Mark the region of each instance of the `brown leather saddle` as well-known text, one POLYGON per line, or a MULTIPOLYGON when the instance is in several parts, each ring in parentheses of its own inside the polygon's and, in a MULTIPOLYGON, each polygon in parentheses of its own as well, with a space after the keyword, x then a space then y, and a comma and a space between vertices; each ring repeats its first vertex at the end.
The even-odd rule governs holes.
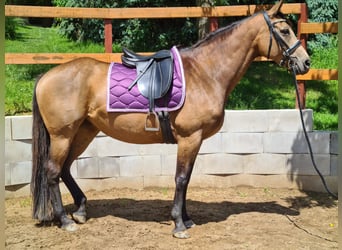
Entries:
POLYGON ((149 131, 159 131, 159 126, 158 116, 154 109, 155 105, 154 104, 155 100, 161 98, 166 95, 172 84, 173 76, 173 70, 174 64, 173 57, 171 51, 167 50, 163 50, 159 51, 152 55, 147 56, 138 54, 127 49, 123 47, 123 54, 121 58, 123 65, 132 68, 136 68, 137 72, 137 77, 131 84, 128 89, 131 90, 133 86, 137 84, 138 88, 142 95, 149 100, 149 111, 145 126, 145 129, 149 131), (147 120, 151 117, 149 116, 154 116, 156 127, 147 127, 147 120))

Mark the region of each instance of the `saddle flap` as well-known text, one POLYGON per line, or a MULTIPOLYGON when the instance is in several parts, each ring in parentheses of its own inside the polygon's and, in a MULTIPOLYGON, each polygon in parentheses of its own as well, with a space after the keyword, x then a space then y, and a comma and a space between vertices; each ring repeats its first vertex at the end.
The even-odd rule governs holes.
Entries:
MULTIPOLYGON (((171 85, 173 76, 173 62, 172 58, 159 61, 154 61, 152 64, 140 78, 138 81, 138 88, 142 95, 150 99, 156 99, 160 98, 165 95, 168 91, 171 85)), ((146 65, 150 62, 141 62, 137 64, 137 70, 138 74, 145 69, 146 65)))

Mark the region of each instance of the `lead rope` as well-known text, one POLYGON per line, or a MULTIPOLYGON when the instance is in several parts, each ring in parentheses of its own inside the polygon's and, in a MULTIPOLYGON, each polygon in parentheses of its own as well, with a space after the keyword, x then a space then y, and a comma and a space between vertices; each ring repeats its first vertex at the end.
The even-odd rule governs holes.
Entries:
POLYGON ((332 196, 333 198, 337 200, 338 199, 337 195, 331 192, 327 185, 325 180, 323 176, 319 170, 317 166, 314 158, 311 144, 305 127, 303 116, 302 107, 299 96, 298 84, 297 83, 295 67, 294 65, 291 65, 291 69, 293 74, 294 83, 296 92, 298 106, 299 108, 300 116, 303 129, 306 140, 310 154, 311 159, 312 163, 322 182, 324 187, 328 194, 332 196))

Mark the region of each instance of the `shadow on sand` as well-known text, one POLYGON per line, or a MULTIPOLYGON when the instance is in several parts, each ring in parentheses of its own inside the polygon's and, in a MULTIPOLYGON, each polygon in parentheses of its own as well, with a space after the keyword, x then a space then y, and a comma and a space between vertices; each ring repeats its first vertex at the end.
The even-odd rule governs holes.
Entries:
MULTIPOLYGON (((139 200, 123 198, 116 199, 88 200, 87 209, 88 218, 99 218, 109 216, 117 217, 132 221, 153 221, 161 223, 168 223, 171 219, 170 215, 172 204, 172 200, 139 200)), ((218 202, 201 202, 192 200, 188 200, 187 203, 188 211, 198 225, 206 224, 212 222, 218 222, 226 220, 229 216, 234 215, 251 212, 270 213, 295 216, 299 215, 299 211, 293 207, 288 207, 277 204, 275 201, 265 202, 230 202, 226 201, 218 202)), ((67 205, 66 209, 71 212, 75 209, 74 205, 67 205)))

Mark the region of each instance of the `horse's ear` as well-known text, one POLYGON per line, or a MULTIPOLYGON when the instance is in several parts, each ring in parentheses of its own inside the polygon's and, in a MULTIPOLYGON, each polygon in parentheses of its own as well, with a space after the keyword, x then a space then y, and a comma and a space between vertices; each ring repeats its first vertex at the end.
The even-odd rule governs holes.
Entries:
POLYGON ((283 4, 283 0, 281 0, 273 6, 268 12, 268 14, 270 17, 274 17, 279 13, 281 8, 283 4))

